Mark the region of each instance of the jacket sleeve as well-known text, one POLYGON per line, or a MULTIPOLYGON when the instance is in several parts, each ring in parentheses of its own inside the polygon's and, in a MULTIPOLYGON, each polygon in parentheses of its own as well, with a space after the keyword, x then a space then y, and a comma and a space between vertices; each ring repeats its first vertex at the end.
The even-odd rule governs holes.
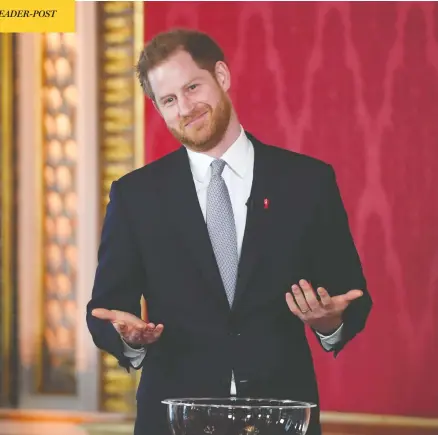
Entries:
POLYGON ((363 330, 372 306, 372 302, 363 272, 361 263, 350 229, 347 215, 343 204, 333 168, 328 165, 328 171, 322 184, 321 195, 313 232, 312 255, 312 282, 314 289, 320 286, 326 288, 331 296, 343 294, 352 289, 359 289, 363 291, 363 296, 353 301, 344 312, 343 319, 342 339, 334 345, 333 349, 335 357, 354 336, 363 330))
POLYGON ((96 308, 114 309, 131 313, 141 318, 141 295, 146 292, 146 280, 141 262, 139 251, 134 239, 127 212, 124 206, 118 183, 114 182, 111 187, 110 198, 103 225, 98 253, 98 262, 91 299, 87 305, 86 316, 88 328, 97 347, 111 354, 117 358, 120 365, 128 369, 131 367, 130 359, 125 356, 123 344, 119 335, 111 323, 91 316, 91 311, 96 308))

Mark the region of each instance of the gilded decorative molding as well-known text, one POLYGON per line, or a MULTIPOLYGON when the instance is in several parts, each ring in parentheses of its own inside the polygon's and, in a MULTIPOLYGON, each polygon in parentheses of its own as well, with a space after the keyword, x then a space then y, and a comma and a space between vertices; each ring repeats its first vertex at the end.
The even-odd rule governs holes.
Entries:
POLYGON ((75 395, 77 391, 76 350, 76 306, 77 242, 76 238, 77 208, 76 174, 77 166, 77 145, 75 137, 75 127, 77 90, 75 82, 76 42, 75 34, 49 33, 41 36, 42 70, 41 96, 42 100, 40 125, 42 134, 40 173, 42 178, 41 255, 42 260, 41 293, 42 310, 41 339, 38 361, 37 388, 39 393, 75 395))
MULTIPOLYGON (((145 96, 142 89, 139 84, 134 79, 134 97, 135 139, 135 165, 137 168, 142 166, 146 163, 145 148, 145 96)), ((139 53, 143 50, 144 46, 145 29, 144 26, 144 19, 146 3, 145 2, 133 1, 134 15, 134 50, 135 60, 137 60, 139 53)))
MULTIPOLYGON (((99 35, 100 69, 98 76, 101 84, 99 94, 100 128, 101 202, 101 217, 104 217, 112 182, 127 173, 144 164, 144 130, 144 97, 136 81, 134 66, 143 45, 143 2, 134 2, 112 1, 112 2, 98 2, 99 35)), ((101 376, 101 409, 107 411, 129 413, 135 412, 135 392, 137 384, 137 374, 128 375, 125 370, 120 368, 116 360, 110 354, 102 353, 101 376)))
POLYGON ((13 91, 14 87, 13 68, 13 48, 12 35, 3 33, 0 37, 0 161, 0 284, 0 302, 1 306, 0 327, 0 404, 8 404, 10 396, 11 363, 12 345, 12 329, 13 321, 12 317, 13 297, 13 208, 14 165, 13 160, 13 91))

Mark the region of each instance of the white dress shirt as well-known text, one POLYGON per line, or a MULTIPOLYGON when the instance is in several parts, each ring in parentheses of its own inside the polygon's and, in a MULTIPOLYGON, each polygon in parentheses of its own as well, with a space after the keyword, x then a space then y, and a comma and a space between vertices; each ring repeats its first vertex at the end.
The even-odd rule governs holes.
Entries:
MULTIPOLYGON (((238 138, 226 152, 221 157, 226 163, 222 176, 227 186, 229 192, 236 225, 236 231, 238 247, 238 255, 240 256, 245 228, 247 209, 246 203, 250 195, 253 180, 254 158, 254 148, 241 127, 241 132, 238 138)), ((187 149, 191 171, 192 173, 200 206, 205 220, 206 217, 207 190, 211 176, 211 162, 216 159, 205 154, 195 152, 191 150, 187 149)), ((138 368, 146 355, 146 348, 136 349, 131 348, 124 341, 124 355, 131 359, 131 364, 138 368)), ((341 340, 342 326, 330 336, 323 336, 319 334, 323 347, 327 350, 331 350, 334 345, 341 340)), ((232 380, 230 394, 235 396, 236 392, 234 376, 232 376, 232 380)))

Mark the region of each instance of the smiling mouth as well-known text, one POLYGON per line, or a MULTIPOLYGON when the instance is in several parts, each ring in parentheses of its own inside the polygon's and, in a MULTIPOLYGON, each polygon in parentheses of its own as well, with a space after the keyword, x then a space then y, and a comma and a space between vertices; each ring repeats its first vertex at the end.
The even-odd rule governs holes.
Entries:
POLYGON ((196 117, 192 119, 187 123, 186 122, 185 127, 190 126, 191 124, 196 122, 204 117, 208 112, 205 112, 196 117))

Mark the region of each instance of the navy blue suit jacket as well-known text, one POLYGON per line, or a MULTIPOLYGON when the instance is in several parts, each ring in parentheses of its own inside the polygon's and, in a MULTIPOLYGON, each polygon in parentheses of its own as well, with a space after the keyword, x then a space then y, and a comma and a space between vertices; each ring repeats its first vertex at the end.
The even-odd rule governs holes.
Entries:
MULTIPOLYGON (((286 398, 319 402, 312 359, 302 322, 290 312, 284 294, 301 278, 310 280, 314 287, 324 286, 332 296, 356 288, 364 290, 364 296, 351 303, 344 314, 343 340, 335 348, 336 355, 364 326, 372 304, 332 167, 324 162, 293 152, 263 144, 248 133, 255 150, 254 176, 241 255, 234 305, 229 307, 196 193, 185 147, 129 174, 113 183, 103 228, 94 287, 87 311, 88 326, 96 345, 115 356, 123 367, 130 367, 130 362, 123 354, 122 342, 112 325, 91 316, 93 307, 127 311, 139 316, 141 294, 146 298, 150 322, 165 324, 160 340, 148 347, 137 396, 138 410, 135 434, 142 435, 167 435, 165 409, 160 400, 171 397, 223 397, 229 395, 232 370, 235 374, 238 396, 286 398), (264 199, 269 199, 269 208, 264 208, 264 199)), ((319 434, 319 412, 314 412, 308 434, 319 434)))

